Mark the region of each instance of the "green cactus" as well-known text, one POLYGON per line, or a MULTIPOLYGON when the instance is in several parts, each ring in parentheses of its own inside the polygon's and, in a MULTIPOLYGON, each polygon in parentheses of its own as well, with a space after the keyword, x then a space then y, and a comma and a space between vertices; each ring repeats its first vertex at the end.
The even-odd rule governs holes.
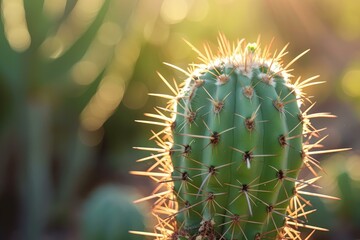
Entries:
POLYGON ((149 235, 162 239, 295 239, 301 239, 300 227, 323 230, 306 224, 306 213, 303 208, 309 204, 303 196, 309 194, 302 189, 313 184, 318 179, 316 171, 320 167, 312 156, 311 148, 319 147, 319 142, 311 144, 311 140, 318 135, 318 131, 310 124, 310 117, 332 117, 326 113, 308 115, 308 111, 313 105, 304 111, 300 111, 300 106, 309 100, 301 89, 321 82, 312 82, 317 76, 300 82, 299 77, 294 84, 290 82, 289 66, 305 53, 301 54, 284 67, 281 58, 287 53, 285 46, 278 54, 270 55, 270 46, 261 51, 258 43, 246 44, 243 39, 236 44, 231 44, 224 36, 220 34, 218 53, 214 54, 209 46, 205 46, 205 54, 189 44, 197 52, 202 63, 190 65, 189 72, 173 66, 188 76, 182 85, 173 87, 164 77, 160 76, 175 96, 153 94, 170 100, 166 108, 156 107, 157 114, 146 114, 146 116, 162 121, 138 121, 165 127, 151 137, 159 147, 155 148, 140 147, 136 149, 152 151, 151 156, 138 160, 155 162, 146 172, 132 172, 135 174, 149 176, 159 184, 152 195, 143 199, 156 198, 153 213, 159 221, 154 233, 149 235), (314 174, 314 179, 298 179, 299 172, 304 166, 314 174))
POLYGON ((129 230, 133 229, 144 230, 145 220, 144 216, 139 208, 132 203, 134 195, 128 188, 109 185, 105 185, 96 190, 85 203, 82 215, 81 228, 82 239, 93 240, 116 240, 121 239, 138 240, 144 238, 129 233, 129 230))
POLYGON ((360 154, 337 154, 322 162, 324 169, 326 169, 326 173, 319 181, 323 188, 316 190, 321 194, 338 196, 341 200, 339 201, 329 201, 325 199, 311 199, 312 205, 318 209, 322 209, 321 213, 309 217, 309 222, 321 221, 324 226, 328 228, 333 229, 335 233, 319 233, 316 239, 342 239, 347 240, 360 238, 360 208, 357 206, 360 201, 360 176, 359 172, 360 164, 360 154))

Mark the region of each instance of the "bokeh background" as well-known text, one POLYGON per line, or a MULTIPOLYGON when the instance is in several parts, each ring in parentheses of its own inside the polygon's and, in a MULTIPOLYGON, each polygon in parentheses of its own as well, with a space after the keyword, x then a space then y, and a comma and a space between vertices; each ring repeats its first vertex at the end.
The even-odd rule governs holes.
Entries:
POLYGON ((162 64, 167 61, 185 69, 189 63, 196 62, 196 54, 184 43, 183 38, 200 48, 205 41, 216 43, 217 33, 222 32, 231 40, 243 38, 255 42, 259 35, 264 44, 275 38, 274 49, 290 43, 285 61, 289 61, 307 49, 312 50, 294 64, 294 76, 302 75, 303 79, 319 74, 326 83, 306 89, 316 104, 312 112, 332 112, 338 118, 314 120, 314 126, 328 128, 321 134, 330 136, 323 142, 327 149, 349 147, 354 149, 345 153, 322 155, 317 158, 324 163, 326 171, 321 192, 341 197, 342 201, 312 201, 319 210, 316 217, 309 219, 319 226, 331 228, 331 232, 316 233, 312 239, 360 239, 360 14, 360 1, 317 0, 290 1, 218 0, 1 0, 0 39, 0 239, 144 239, 126 235, 128 230, 145 230, 144 225, 150 225, 150 205, 143 203, 133 206, 131 202, 150 193, 153 187, 146 178, 131 176, 128 171, 147 169, 147 163, 136 163, 136 159, 146 156, 144 152, 133 150, 132 146, 153 146, 149 141, 151 126, 135 123, 134 119, 143 119, 143 112, 153 112, 153 107, 165 103, 147 93, 170 92, 157 76, 156 70, 169 79, 176 78, 179 83, 186 76, 162 64))

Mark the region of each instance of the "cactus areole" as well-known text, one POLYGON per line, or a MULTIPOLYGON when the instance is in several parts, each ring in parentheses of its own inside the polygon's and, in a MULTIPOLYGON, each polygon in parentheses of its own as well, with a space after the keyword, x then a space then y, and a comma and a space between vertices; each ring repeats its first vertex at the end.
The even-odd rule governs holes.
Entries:
POLYGON ((155 108, 156 113, 144 114, 152 119, 139 122, 161 126, 159 132, 152 131, 152 140, 156 143, 156 147, 138 147, 137 149, 151 151, 150 156, 137 160, 150 162, 151 167, 145 171, 133 171, 134 174, 148 176, 158 184, 151 195, 140 200, 153 200, 154 204, 152 212, 157 222, 153 233, 141 233, 159 239, 193 240, 232 239, 305 239, 309 236, 303 236, 302 229, 307 228, 307 234, 324 229, 310 225, 307 221, 306 215, 312 212, 310 203, 306 199, 306 188, 318 179, 317 171, 321 168, 311 154, 323 152, 310 150, 319 147, 321 140, 311 141, 318 137, 318 131, 310 124, 310 117, 331 117, 328 113, 309 114, 308 112, 313 106, 302 90, 308 86, 320 83, 313 81, 317 76, 301 81, 300 77, 292 81, 289 68, 303 53, 287 64, 282 63, 282 57, 287 54, 286 46, 280 51, 270 52, 271 44, 261 49, 259 42, 248 44, 243 40, 231 44, 221 33, 218 38, 218 48, 216 53, 206 44, 203 52, 190 45, 199 55, 200 64, 190 64, 187 72, 175 66, 167 64, 182 72, 188 77, 181 85, 172 84, 159 74, 173 95, 159 94, 151 94, 168 100, 167 106, 155 108), (299 179, 299 173, 302 169, 310 172, 310 179, 299 179), (311 105, 301 111, 303 103, 311 105))

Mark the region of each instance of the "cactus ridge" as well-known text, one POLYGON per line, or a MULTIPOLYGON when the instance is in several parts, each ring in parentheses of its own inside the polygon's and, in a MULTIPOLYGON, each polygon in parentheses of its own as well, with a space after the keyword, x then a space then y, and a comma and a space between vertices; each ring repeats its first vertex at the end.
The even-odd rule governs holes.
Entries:
MULTIPOLYGON (((315 81, 318 76, 301 81, 300 77, 292 84, 289 67, 307 51, 301 54, 288 64, 284 66, 282 59, 287 53, 287 45, 275 55, 270 53, 271 44, 260 50, 260 42, 247 44, 242 39, 235 44, 230 43, 222 33, 218 39, 218 50, 215 55, 209 45, 205 45, 204 53, 188 43, 199 55, 200 64, 191 64, 187 71, 175 66, 166 64, 186 74, 187 79, 178 86, 175 81, 173 85, 160 74, 158 74, 174 95, 152 94, 168 100, 167 107, 155 107, 156 114, 150 113, 145 115, 155 120, 139 120, 139 122, 164 127, 158 132, 152 131, 152 139, 156 144, 157 148, 137 147, 152 154, 137 161, 152 161, 151 167, 145 171, 133 171, 134 174, 148 176, 158 184, 152 194, 138 201, 154 199, 153 214, 158 222, 153 233, 143 233, 158 239, 232 239, 307 239, 316 230, 327 230, 307 224, 307 215, 313 212, 311 205, 306 199, 306 195, 315 195, 305 189, 310 186, 314 186, 319 178, 318 171, 322 168, 312 155, 341 150, 319 151, 312 150, 319 147, 324 138, 319 138, 319 130, 312 126, 310 119, 317 117, 334 117, 328 113, 308 114, 313 105, 302 89, 322 82, 315 81), (308 179, 299 179, 299 172, 303 170, 309 171, 313 176, 308 179), (306 237, 301 234, 301 228, 308 228, 312 232, 306 237), (301 106, 308 102, 312 104, 302 112, 301 106)), ((333 198, 328 195, 318 197, 333 198)))

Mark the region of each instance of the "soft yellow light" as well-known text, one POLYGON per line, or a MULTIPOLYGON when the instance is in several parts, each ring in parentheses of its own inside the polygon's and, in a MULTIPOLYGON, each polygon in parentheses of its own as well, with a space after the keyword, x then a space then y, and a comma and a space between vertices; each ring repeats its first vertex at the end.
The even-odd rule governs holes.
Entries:
POLYGON ((31 42, 31 38, 28 31, 25 27, 19 26, 21 27, 14 27, 6 31, 7 38, 11 47, 16 51, 21 52, 25 51, 29 47, 31 42))
POLYGON ((55 36, 60 39, 63 44, 63 51, 59 54, 61 55, 85 32, 96 16, 103 4, 104 0, 78 0, 76 4, 69 15, 63 22, 60 26, 55 36))
POLYGON ((144 27, 143 32, 144 38, 149 42, 155 45, 162 45, 167 41, 169 37, 170 31, 169 25, 161 21, 157 21, 155 22, 147 22, 144 27))
POLYGON ((135 64, 139 56, 140 52, 140 45, 137 38, 132 37, 130 38, 123 38, 117 46, 115 51, 114 62, 114 66, 116 66, 116 72, 120 75, 124 82, 125 82, 130 78, 132 73, 134 69, 135 64))
POLYGON ((103 103, 104 106, 111 107, 111 112, 116 107, 117 107, 124 94, 125 86, 123 85, 123 81, 114 76, 107 76, 102 82, 100 86, 99 87, 98 93, 100 98, 103 103))
POLYGON ((19 52, 22 52, 28 49, 31 43, 31 37, 28 31, 25 16, 25 12, 23 2, 22 0, 3 0, 1 7, 4 26, 5 35, 12 49, 19 52))
POLYGON ((183 35, 179 33, 172 33, 167 42, 165 46, 164 44, 164 48, 166 52, 170 57, 176 61, 180 62, 189 57, 189 55, 193 53, 193 52, 190 47, 186 46, 184 46, 184 39, 189 39, 189 36, 183 35), (178 47, 181 46, 183 47, 178 47))
POLYGON ((61 54, 63 52, 64 48, 63 41, 62 43, 61 39, 56 36, 52 37, 49 37, 46 39, 45 40, 40 47, 40 52, 45 56, 43 57, 54 59, 58 58, 61 54))
POLYGON ((88 131, 95 131, 101 127, 103 123, 99 117, 92 115, 82 114, 80 117, 81 124, 84 129, 88 131))
POLYGON ((351 97, 360 97, 360 69, 355 69, 357 70, 351 70, 346 73, 342 80, 342 87, 345 93, 351 97))
POLYGON ((44 7, 43 5, 44 12, 49 18, 53 19, 57 19, 61 17, 63 15, 67 1, 65 0, 45 0, 44 3, 44 7))
POLYGON ((77 62, 73 67, 71 73, 73 79, 77 84, 82 85, 87 85, 93 82, 97 76, 99 72, 99 70, 97 66, 94 62, 85 60, 83 61, 77 62))
POLYGON ((209 9, 209 7, 208 0, 197 0, 193 1, 187 17, 189 20, 194 21, 202 21, 207 16, 209 9))
POLYGON ((148 97, 148 89, 146 85, 144 83, 140 82, 131 82, 127 90, 123 100, 123 104, 128 108, 133 109, 137 109, 141 108, 146 104, 148 97))
POLYGON ((20 0, 14 0, 12 1, 8 0, 4 0, 2 6, 2 11, 3 17, 6 22, 7 26, 12 27, 18 25, 22 25, 25 20, 24 10, 23 6, 23 2, 20 0))
MULTIPOLYGON (((122 38, 116 48, 114 59, 115 74, 109 74, 103 78, 96 92, 82 112, 80 118, 81 124, 87 131, 94 131, 100 128, 118 107, 123 98, 125 90, 125 84, 131 75, 136 61, 140 53, 140 46, 138 38, 135 36, 128 37, 122 38)), ((92 60, 95 64, 95 61, 92 56, 100 56, 94 53, 86 54, 83 59, 92 60)), ((97 61, 96 64, 99 66, 97 61)))
POLYGON ((358 155, 354 155, 349 158, 351 159, 348 159, 346 166, 348 173, 349 171, 350 178, 354 181, 360 181, 360 170, 359 172, 360 166, 360 157, 358 155))
POLYGON ((95 16, 100 9, 104 2, 104 0, 79 0, 74 8, 74 10, 72 14, 74 14, 74 17, 80 20, 84 21, 89 20, 95 16))
POLYGON ((98 98, 99 97, 95 94, 82 112, 80 116, 80 120, 82 125, 86 130, 90 131, 94 131, 100 128, 102 125, 104 121, 104 114, 106 114, 100 104, 98 98))
POLYGON ((82 125, 86 130, 90 131, 94 131, 100 128, 109 117, 114 111, 119 104, 122 99, 124 94, 125 88, 123 80, 115 76, 109 75, 103 78, 97 92, 96 93, 82 112, 80 118, 82 125))
POLYGON ((334 4, 334 6, 336 9, 336 17, 335 26, 336 30, 340 36, 348 41, 353 41, 359 38, 360 34, 360 24, 359 17, 360 5, 360 1, 342 1, 341 4, 338 4, 338 1, 330 1, 329 0, 330 4, 334 4))
POLYGON ((178 23, 185 19, 189 10, 188 2, 185 0, 164 0, 163 3, 161 7, 160 13, 165 22, 172 24, 178 23))
POLYGON ((100 42, 105 45, 112 46, 118 43, 121 38, 122 34, 122 32, 118 24, 111 22, 105 22, 100 28, 97 35, 99 42, 100 42))

